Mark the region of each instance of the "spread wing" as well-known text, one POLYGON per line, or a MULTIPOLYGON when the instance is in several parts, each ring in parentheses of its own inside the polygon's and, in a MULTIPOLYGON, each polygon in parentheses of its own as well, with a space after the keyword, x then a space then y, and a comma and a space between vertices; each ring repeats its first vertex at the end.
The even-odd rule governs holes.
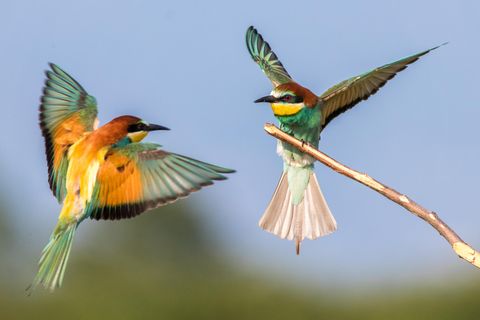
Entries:
POLYGON ((338 84, 329 89, 319 97, 323 101, 322 111, 322 127, 324 127, 333 119, 340 114, 351 108, 361 101, 367 99, 378 91, 386 82, 394 77, 399 72, 407 68, 408 65, 416 61, 422 56, 439 47, 439 46, 427 50, 386 65, 377 68, 361 75, 353 77, 338 84))
POLYGON ((94 97, 89 95, 79 83, 59 67, 54 64, 50 64, 51 70, 46 71, 46 79, 40 106, 40 124, 45 141, 50 188, 58 200, 62 201, 66 192, 65 183, 66 173, 68 166, 68 158, 67 156, 69 147, 81 138, 85 132, 92 131, 93 129, 97 113, 96 101, 94 97))
POLYGON ((223 180, 227 178, 222 174, 235 172, 234 171, 159 149, 160 145, 145 143, 132 143, 125 146, 112 148, 107 154, 105 161, 100 167, 97 176, 94 200, 89 203, 90 218, 98 220, 103 219, 113 220, 133 217, 143 212, 172 202, 202 188, 203 186, 212 185, 214 180, 223 180))
POLYGON ((255 62, 259 65, 262 70, 267 76, 275 87, 281 84, 293 81, 276 55, 271 49, 269 45, 262 37, 253 26, 252 26, 247 29, 246 36, 246 44, 250 54, 255 62))

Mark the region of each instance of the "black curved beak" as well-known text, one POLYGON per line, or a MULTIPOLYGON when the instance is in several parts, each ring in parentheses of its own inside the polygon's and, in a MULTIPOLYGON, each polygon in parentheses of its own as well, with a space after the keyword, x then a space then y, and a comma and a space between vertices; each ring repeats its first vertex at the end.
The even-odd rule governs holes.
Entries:
POLYGON ((278 99, 271 95, 267 95, 269 96, 265 96, 258 99, 253 102, 255 103, 266 102, 270 103, 278 101, 276 100, 278 99))
POLYGON ((149 124, 146 129, 146 131, 150 131, 163 130, 170 130, 169 128, 159 125, 153 124, 149 124))

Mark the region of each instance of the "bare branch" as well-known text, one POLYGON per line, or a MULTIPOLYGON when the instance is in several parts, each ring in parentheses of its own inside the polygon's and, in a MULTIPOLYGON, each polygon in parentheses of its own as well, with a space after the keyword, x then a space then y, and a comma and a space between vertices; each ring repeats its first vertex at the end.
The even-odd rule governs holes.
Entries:
POLYGON ((339 173, 357 181, 366 186, 376 191, 387 198, 403 207, 415 215, 428 223, 439 232, 439 234, 447 240, 457 255, 480 269, 480 253, 466 243, 444 222, 440 219, 436 213, 421 206, 407 196, 381 183, 367 175, 354 170, 338 162, 329 156, 285 133, 272 124, 265 124, 264 129, 272 136, 285 142, 289 143, 301 151, 310 155, 320 162, 339 173))

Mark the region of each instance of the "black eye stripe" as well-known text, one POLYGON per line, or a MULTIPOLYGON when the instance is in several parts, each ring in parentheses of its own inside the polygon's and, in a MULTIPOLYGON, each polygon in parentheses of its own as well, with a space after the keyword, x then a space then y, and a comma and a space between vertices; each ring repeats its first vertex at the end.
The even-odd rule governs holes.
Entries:
POLYGON ((280 99, 281 101, 291 103, 298 103, 303 102, 303 99, 301 97, 295 96, 288 94, 283 96, 280 99))
POLYGON ((137 131, 136 130, 136 124, 131 124, 133 125, 129 125, 127 130, 129 133, 137 131))
POLYGON ((145 123, 139 122, 141 123, 136 123, 129 126, 127 130, 129 133, 141 131, 145 131, 147 129, 147 125, 145 123))

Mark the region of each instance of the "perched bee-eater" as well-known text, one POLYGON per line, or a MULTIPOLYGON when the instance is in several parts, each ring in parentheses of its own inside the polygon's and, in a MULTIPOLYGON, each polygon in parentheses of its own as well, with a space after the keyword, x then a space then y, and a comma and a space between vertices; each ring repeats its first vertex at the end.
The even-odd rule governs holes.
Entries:
POLYGON ((161 145, 140 142, 151 131, 169 129, 162 126, 149 123, 135 116, 121 116, 98 128, 97 105, 95 98, 87 93, 77 81, 55 64, 50 64, 51 71, 46 71, 46 80, 40 107, 40 124, 45 141, 49 176, 49 183, 54 195, 63 205, 57 224, 41 256, 38 272, 33 281, 31 288, 41 285, 51 290, 61 286, 75 231, 79 224, 87 218, 116 220, 133 217, 143 212, 172 202, 218 180, 227 179, 223 174, 235 172, 234 171, 160 149, 161 145))
MULTIPOLYGON (((281 130, 317 148, 321 132, 332 119, 374 94, 389 80, 420 57, 437 48, 433 48, 383 66, 341 82, 319 96, 293 80, 268 44, 254 27, 249 27, 246 33, 246 42, 249 53, 273 84, 274 88, 268 96, 257 99, 254 103, 269 102, 275 116, 279 121, 281 130)), ((314 159, 286 143, 279 140, 276 151, 284 159, 284 170, 271 201, 259 222, 260 227, 284 239, 295 240, 297 254, 299 254, 300 244, 305 238, 314 239, 335 232, 337 225, 323 196, 313 169, 314 159)))

